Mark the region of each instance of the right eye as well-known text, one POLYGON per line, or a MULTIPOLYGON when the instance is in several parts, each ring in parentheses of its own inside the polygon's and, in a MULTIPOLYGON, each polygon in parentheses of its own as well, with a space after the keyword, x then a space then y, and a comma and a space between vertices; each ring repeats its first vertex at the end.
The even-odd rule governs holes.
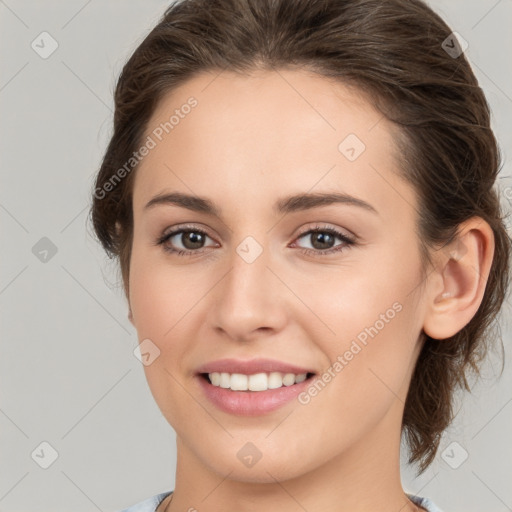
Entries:
POLYGON ((206 232, 198 228, 187 226, 174 230, 163 235, 156 241, 156 245, 161 245, 166 252, 170 253, 174 253, 180 256, 186 255, 190 255, 193 253, 200 253, 206 238, 210 238, 206 232), (176 247, 180 242, 183 247, 184 248, 176 247))

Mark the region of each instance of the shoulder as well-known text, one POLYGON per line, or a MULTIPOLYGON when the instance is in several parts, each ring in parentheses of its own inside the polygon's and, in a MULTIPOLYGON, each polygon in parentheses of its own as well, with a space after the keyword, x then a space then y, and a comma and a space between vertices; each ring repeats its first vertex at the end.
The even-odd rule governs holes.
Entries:
POLYGON ((124 509, 119 512, 155 512, 159 504, 169 495, 174 491, 168 491, 166 492, 160 493, 153 496, 147 498, 129 507, 124 509))
POLYGON ((433 503, 433 501, 426 497, 417 496, 412 494, 406 493, 410 500, 417 505, 423 508, 428 512, 444 512, 433 503))

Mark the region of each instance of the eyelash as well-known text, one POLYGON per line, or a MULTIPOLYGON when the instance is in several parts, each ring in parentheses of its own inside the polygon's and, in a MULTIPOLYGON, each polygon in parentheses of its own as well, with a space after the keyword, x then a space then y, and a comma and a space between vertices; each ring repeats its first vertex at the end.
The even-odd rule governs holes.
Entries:
MULTIPOLYGON (((346 235, 331 227, 318 225, 299 234, 296 239, 299 239, 307 235, 319 232, 324 233, 328 233, 342 240, 345 243, 327 250, 319 250, 304 248, 300 249, 302 253, 307 255, 322 256, 343 251, 351 246, 356 244, 355 239, 346 235)), ((165 252, 175 254, 179 256, 184 256, 201 253, 203 249, 193 250, 180 250, 171 248, 165 245, 166 242, 175 235, 186 232, 190 232, 199 233, 203 235, 210 236, 204 230, 191 226, 181 226, 180 228, 175 230, 160 237, 156 241, 156 245, 162 245, 165 252)))

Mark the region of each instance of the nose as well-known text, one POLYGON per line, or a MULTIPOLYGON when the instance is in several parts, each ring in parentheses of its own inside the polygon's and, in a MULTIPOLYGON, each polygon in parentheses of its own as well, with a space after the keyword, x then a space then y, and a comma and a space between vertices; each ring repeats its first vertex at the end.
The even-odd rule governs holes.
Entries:
POLYGON ((268 336, 283 329, 287 321, 286 312, 286 293, 290 294, 283 282, 278 278, 278 270, 271 268, 271 255, 267 249, 254 242, 248 242, 245 246, 243 242, 232 252, 229 262, 229 269, 219 284, 215 287, 210 314, 210 320, 214 328, 224 336, 237 341, 246 341, 263 335, 268 336))

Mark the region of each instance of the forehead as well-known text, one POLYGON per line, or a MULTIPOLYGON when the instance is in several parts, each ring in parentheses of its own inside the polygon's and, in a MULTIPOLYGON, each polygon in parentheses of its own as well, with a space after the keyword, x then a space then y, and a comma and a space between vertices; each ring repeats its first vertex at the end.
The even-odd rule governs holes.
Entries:
POLYGON ((210 197, 218 204, 234 201, 248 205, 253 202, 261 204, 275 196, 306 191, 341 191, 371 200, 377 205, 409 196, 409 203, 414 200, 412 193, 395 173, 400 159, 393 140, 394 128, 365 98, 356 88, 301 70, 259 71, 249 76, 226 72, 201 73, 170 92, 159 103, 146 128, 144 139, 151 138, 155 145, 142 160, 136 172, 133 201, 134 209, 140 209, 153 196, 165 190, 175 190, 210 197))

